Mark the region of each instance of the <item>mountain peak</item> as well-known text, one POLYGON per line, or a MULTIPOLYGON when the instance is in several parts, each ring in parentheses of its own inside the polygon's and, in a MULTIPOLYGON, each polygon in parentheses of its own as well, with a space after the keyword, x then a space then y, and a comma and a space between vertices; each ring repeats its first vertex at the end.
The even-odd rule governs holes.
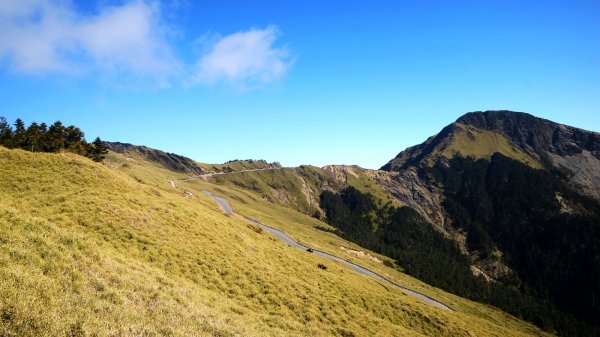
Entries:
POLYGON ((470 112, 458 118, 455 123, 468 125, 485 130, 497 130, 504 133, 508 136, 517 136, 517 134, 530 133, 547 133, 544 131, 553 131, 558 128, 575 129, 577 128, 570 127, 523 112, 519 112, 504 110, 493 110, 491 111, 482 111, 470 112))
POLYGON ((489 110, 487 111, 476 111, 467 113, 457 119, 456 123, 466 124, 482 128, 488 128, 496 126, 500 123, 501 124, 510 121, 517 123, 534 123, 537 121, 544 121, 551 122, 524 112, 519 112, 507 110, 489 110))
POLYGON ((542 168, 559 171, 578 188, 600 199, 600 133, 588 131, 536 117, 528 113, 503 110, 483 111, 470 112, 462 116, 423 143, 406 149, 385 165, 382 169, 396 171, 412 166, 431 165, 436 162, 446 160, 458 155, 489 159, 493 154, 497 152, 535 168, 542 168))

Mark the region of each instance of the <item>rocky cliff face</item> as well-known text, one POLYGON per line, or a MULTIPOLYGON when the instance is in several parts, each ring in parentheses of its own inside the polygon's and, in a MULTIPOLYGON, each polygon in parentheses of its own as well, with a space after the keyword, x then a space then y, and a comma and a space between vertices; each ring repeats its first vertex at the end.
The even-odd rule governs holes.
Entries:
POLYGON ((369 176, 382 187, 403 206, 408 206, 414 209, 440 231, 446 233, 445 226, 445 221, 442 204, 441 193, 441 187, 431 183, 419 177, 415 168, 410 168, 398 172, 374 171, 368 171, 369 176))

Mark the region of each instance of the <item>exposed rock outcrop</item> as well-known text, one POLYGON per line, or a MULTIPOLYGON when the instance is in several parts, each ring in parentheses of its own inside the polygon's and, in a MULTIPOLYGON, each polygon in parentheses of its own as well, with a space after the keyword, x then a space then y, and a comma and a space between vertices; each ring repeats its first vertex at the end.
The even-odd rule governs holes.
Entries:
POLYGON ((367 174, 401 204, 413 208, 438 229, 442 232, 447 233, 445 229, 445 221, 442 203, 442 197, 441 188, 428 182, 420 177, 417 173, 415 167, 397 172, 391 172, 371 170, 367 171, 367 174))

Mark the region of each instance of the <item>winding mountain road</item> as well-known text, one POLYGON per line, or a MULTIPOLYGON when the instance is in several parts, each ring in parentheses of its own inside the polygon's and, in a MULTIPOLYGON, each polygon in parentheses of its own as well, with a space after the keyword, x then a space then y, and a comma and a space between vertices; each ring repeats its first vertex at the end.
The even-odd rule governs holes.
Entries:
MULTIPOLYGON (((455 311, 451 307, 419 292, 409 289, 398 284, 370 270, 331 254, 320 251, 313 248, 313 253, 327 259, 346 265, 358 273, 369 276, 382 281, 400 289, 402 291, 407 294, 415 297, 424 302, 446 310, 455 311)), ((264 230, 274 235, 279 239, 292 247, 306 251, 310 248, 295 241, 284 232, 275 228, 268 226, 248 217, 242 215, 246 220, 260 227, 264 230)), ((230 215, 234 213, 233 209, 227 201, 220 197, 216 196, 209 192, 205 191, 204 193, 216 201, 224 213, 230 215)))
POLYGON ((214 200, 215 200, 222 210, 224 214, 232 215, 233 213, 233 209, 230 205, 225 199, 218 197, 207 191, 204 191, 204 194, 210 197, 214 200))
POLYGON ((217 175, 223 175, 240 173, 249 172, 261 171, 274 170, 279 170, 288 169, 288 167, 269 167, 265 168, 249 169, 238 170, 240 171, 222 172, 214 172, 197 175, 192 176, 188 178, 179 179, 184 182, 189 181, 191 181, 207 177, 211 177, 217 175))

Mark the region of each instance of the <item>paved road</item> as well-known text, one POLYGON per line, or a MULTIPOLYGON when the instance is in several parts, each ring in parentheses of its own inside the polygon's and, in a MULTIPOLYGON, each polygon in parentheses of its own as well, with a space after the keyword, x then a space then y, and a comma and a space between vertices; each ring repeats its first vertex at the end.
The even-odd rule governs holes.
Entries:
POLYGON ((204 194, 211 197, 212 199, 216 201, 224 213, 229 215, 233 214, 233 209, 230 205, 225 199, 218 197, 207 191, 204 191, 204 194))
MULTIPOLYGON (((327 259, 332 260, 347 266, 359 273, 369 276, 387 283, 398 288, 404 292, 421 300, 429 304, 448 310, 454 311, 452 308, 428 296, 413 290, 409 289, 398 284, 370 270, 331 254, 326 253, 315 249, 313 249, 313 253, 327 259)), ((274 235, 287 244, 292 247, 306 251, 309 247, 303 245, 295 241, 286 234, 285 232, 263 224, 251 218, 244 216, 248 221, 259 226, 263 229, 274 235)), ((225 214, 233 214, 233 209, 225 199, 216 196, 206 191, 204 193, 212 198, 219 204, 225 214)))

